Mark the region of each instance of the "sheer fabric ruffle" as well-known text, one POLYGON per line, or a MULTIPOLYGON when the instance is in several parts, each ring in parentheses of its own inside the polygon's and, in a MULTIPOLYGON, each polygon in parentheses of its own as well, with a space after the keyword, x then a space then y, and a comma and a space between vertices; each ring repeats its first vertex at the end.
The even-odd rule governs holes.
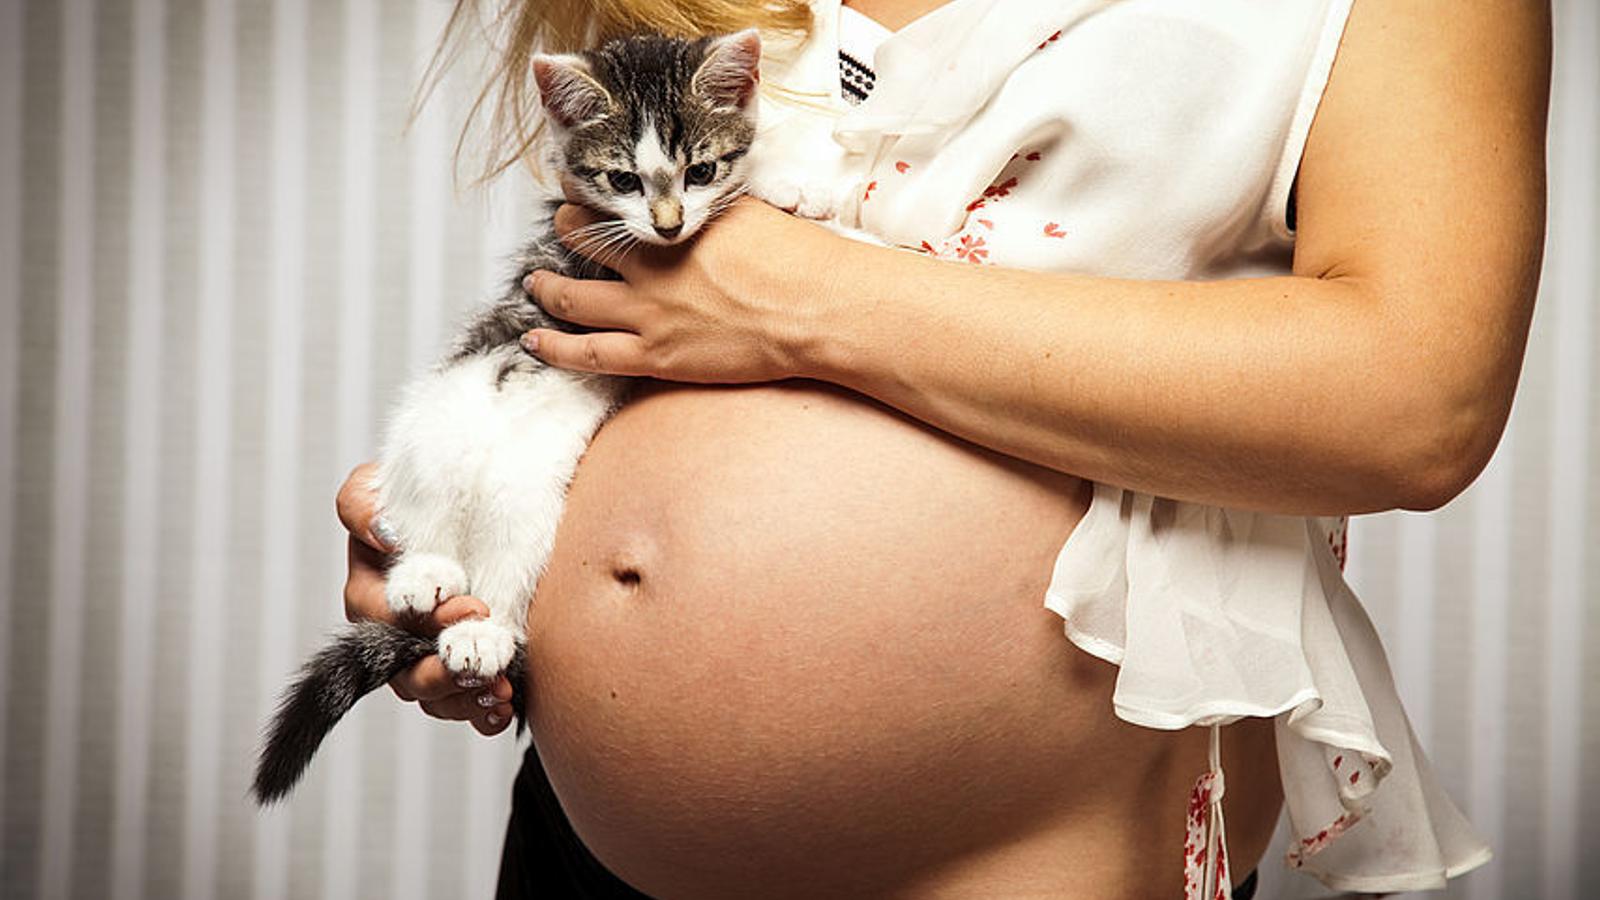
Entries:
POLYGON ((1403 711, 1378 635, 1342 576, 1328 520, 1269 515, 1172 501, 1098 484, 1091 507, 1060 552, 1045 605, 1064 619, 1066 636, 1081 649, 1120 667, 1113 700, 1119 718, 1160 730, 1226 723, 1248 716, 1275 718, 1279 763, 1295 842, 1286 861, 1340 890, 1396 891, 1434 888, 1489 859, 1488 848, 1439 786, 1403 711))

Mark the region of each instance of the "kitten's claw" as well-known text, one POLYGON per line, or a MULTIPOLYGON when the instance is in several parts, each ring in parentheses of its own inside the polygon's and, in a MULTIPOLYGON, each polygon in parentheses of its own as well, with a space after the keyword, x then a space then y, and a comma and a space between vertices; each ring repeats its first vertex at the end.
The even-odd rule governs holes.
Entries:
POLYGON ((465 593, 468 587, 466 574, 460 565, 450 558, 441 555, 424 553, 406 553, 388 572, 385 589, 388 605, 392 612, 427 614, 450 597, 465 593))
POLYGON ((510 663, 515 650, 515 636, 510 629, 493 621, 478 619, 458 622, 441 632, 438 641, 439 654, 447 669, 454 675, 470 675, 486 678, 500 674, 510 663))

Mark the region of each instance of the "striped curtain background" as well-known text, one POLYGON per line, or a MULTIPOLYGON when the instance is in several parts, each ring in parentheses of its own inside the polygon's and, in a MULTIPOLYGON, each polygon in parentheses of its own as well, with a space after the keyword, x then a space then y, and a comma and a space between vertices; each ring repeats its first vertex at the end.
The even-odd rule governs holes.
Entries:
MULTIPOLYGON (((517 230, 518 196, 457 193, 448 174, 453 131, 468 85, 456 85, 403 135, 413 85, 449 7, 438 0, 0 0, 0 773, 0 895, 9 898, 481 897, 491 894, 516 751, 509 737, 487 742, 383 698, 361 705, 288 805, 259 815, 245 797, 258 726, 294 664, 341 615, 342 536, 330 506, 348 468, 372 454, 379 415, 406 371, 433 356, 458 308, 483 296, 517 230)), ((1558 0, 1557 81, 1551 144, 1551 229, 1542 297, 1513 422, 1495 463, 1469 492, 1438 515, 1378 515, 1354 526, 1352 575, 1389 644, 1402 692, 1446 784, 1498 848, 1497 861, 1453 887, 1452 896, 1576 899, 1600 890, 1600 690, 1600 563, 1600 393, 1596 213, 1600 205, 1600 3, 1558 0)))

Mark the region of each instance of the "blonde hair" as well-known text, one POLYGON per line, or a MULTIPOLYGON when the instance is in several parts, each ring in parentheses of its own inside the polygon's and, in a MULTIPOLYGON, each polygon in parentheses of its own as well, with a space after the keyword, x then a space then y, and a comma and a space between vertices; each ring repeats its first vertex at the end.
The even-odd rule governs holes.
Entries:
POLYGON ((489 53, 483 68, 483 83, 465 117, 455 150, 458 168, 473 133, 481 130, 485 140, 479 182, 490 180, 526 159, 539 130, 537 90, 531 84, 531 57, 537 52, 569 52, 620 35, 648 31, 689 38, 756 27, 765 31, 804 36, 811 28, 811 14, 807 0, 457 0, 440 42, 419 87, 413 113, 427 101, 446 71, 475 40, 484 40, 489 53))

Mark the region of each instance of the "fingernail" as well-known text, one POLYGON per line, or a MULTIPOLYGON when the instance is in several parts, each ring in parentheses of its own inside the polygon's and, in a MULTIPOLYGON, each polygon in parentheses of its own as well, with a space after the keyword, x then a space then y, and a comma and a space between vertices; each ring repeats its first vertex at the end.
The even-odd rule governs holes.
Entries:
POLYGON ((499 726, 504 721, 502 717, 492 712, 486 715, 486 722, 491 726, 499 726))
POLYGON ((476 698, 477 704, 483 708, 490 708, 496 705, 498 701, 492 692, 484 692, 476 698))
POLYGON ((535 277, 536 273, 530 273, 525 276, 522 282, 525 291, 529 293, 533 293, 536 281, 535 277))
POLYGON ((456 685, 461 688, 466 689, 481 687, 484 683, 482 679, 474 676, 461 676, 456 679, 456 685))
POLYGON ((387 550, 393 550, 397 548, 399 541, 396 531, 382 516, 378 515, 373 517, 369 525, 369 529, 373 537, 387 550))
POLYGON ((539 341, 537 333, 531 331, 524 334, 520 339, 521 345, 525 351, 531 354, 538 354, 539 341))

